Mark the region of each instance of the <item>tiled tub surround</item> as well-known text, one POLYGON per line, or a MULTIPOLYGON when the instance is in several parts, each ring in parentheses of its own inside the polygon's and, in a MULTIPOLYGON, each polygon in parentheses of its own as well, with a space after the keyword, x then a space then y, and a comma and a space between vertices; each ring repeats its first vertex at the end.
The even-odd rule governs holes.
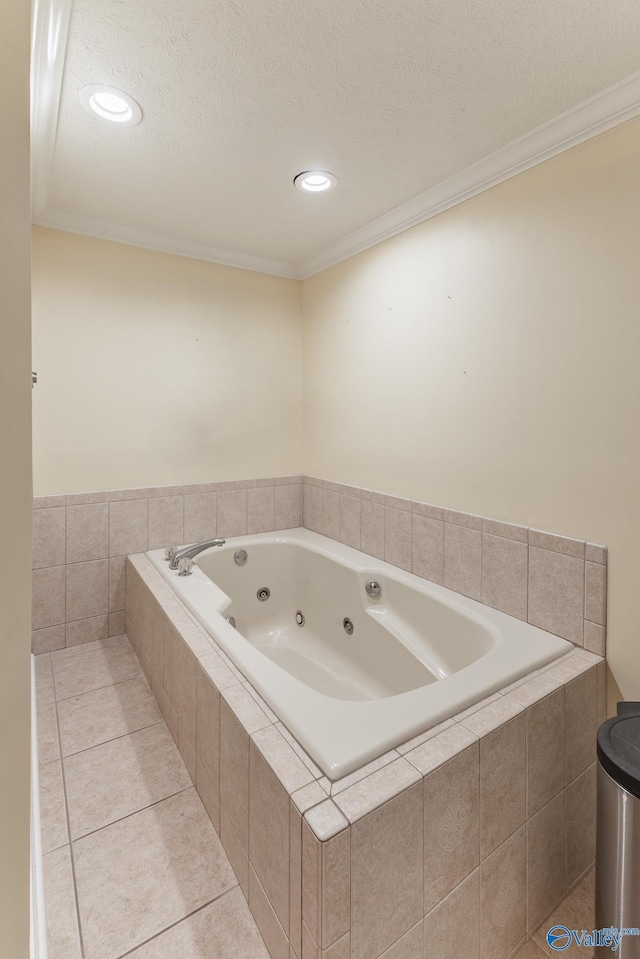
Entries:
POLYGON ((32 652, 42 653, 123 633, 126 595, 125 580, 125 555, 171 544, 175 545, 215 537, 299 527, 301 516, 301 475, 182 486, 133 489, 38 497, 34 499, 33 562, 32 652))
POLYGON ((303 526, 313 530, 551 632, 599 655, 605 656, 606 623, 607 550, 604 546, 555 534, 312 477, 303 476, 303 526))
POLYGON ((595 828, 595 731, 605 714, 605 663, 595 654, 581 648, 387 754, 341 781, 329 783, 238 671, 198 625, 144 556, 133 556, 127 564, 127 633, 228 857, 273 959, 509 959, 593 864, 595 828))
POLYGON ((221 547, 202 551, 190 575, 184 578, 169 569, 162 550, 150 550, 146 555, 154 567, 218 645, 277 714, 304 749, 331 780, 345 777, 390 749, 485 698, 506 685, 570 652, 572 645, 565 640, 307 529, 299 529, 234 538, 221 547), (376 580, 381 595, 369 597, 364 584, 376 580), (259 602, 258 593, 265 586, 271 591, 268 602, 259 602), (235 562, 237 547, 242 547, 247 558, 241 565, 235 562), (303 613, 304 629, 295 623, 294 611, 303 613), (350 617, 351 631, 347 637, 343 628, 344 616, 350 617), (234 616, 235 628, 225 619, 234 616))

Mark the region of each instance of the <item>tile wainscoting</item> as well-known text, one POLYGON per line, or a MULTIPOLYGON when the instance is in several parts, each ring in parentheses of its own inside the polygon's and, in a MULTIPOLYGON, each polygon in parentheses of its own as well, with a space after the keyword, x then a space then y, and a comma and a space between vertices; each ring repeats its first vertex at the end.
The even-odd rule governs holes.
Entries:
POLYGON ((120 634, 124 628, 126 555, 149 549, 205 539, 217 535, 228 537, 304 526, 556 634, 599 655, 605 655, 606 624, 607 550, 604 546, 316 478, 298 475, 264 479, 38 497, 34 501, 32 652, 39 653, 120 634))
POLYGON ((210 818, 222 842, 272 959, 469 959, 510 959, 592 865, 595 845, 595 732, 605 715, 605 661, 581 648, 374 761, 341 781, 330 783, 237 669, 205 633, 143 554, 127 561, 126 632, 210 818))
POLYGON ((318 532, 562 637, 598 655, 605 656, 606 630, 607 547, 526 527, 312 477, 303 476, 303 526, 318 532))
POLYGON ((37 654, 124 633, 126 599, 125 566, 127 554, 219 536, 228 537, 300 526, 301 518, 301 475, 182 486, 132 489, 38 497, 34 499, 33 559, 32 651, 37 654))

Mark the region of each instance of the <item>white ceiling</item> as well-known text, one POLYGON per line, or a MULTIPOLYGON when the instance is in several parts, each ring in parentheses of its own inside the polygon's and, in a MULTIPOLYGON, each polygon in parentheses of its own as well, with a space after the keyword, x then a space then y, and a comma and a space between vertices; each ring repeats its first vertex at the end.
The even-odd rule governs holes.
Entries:
MULTIPOLYGON (((436 197, 439 184, 635 73, 640 67, 640 4, 635 0, 315 0, 73 0, 55 146, 45 206, 37 221, 231 262, 299 275, 307 264, 329 262, 333 252, 366 246, 367 224, 419 195, 436 197), (117 128, 86 114, 78 98, 79 90, 89 84, 112 84, 138 100, 145 116, 138 127, 117 128), (327 195, 304 195, 292 187, 293 176, 312 167, 336 173, 339 187, 327 195)), ((509 169, 540 147, 537 140, 525 140, 509 169)), ((570 146, 570 129, 552 127, 557 141, 570 146)), ((603 100, 600 112, 605 120, 614 108, 603 100)), ((407 204, 407 223, 420 210, 407 204)))

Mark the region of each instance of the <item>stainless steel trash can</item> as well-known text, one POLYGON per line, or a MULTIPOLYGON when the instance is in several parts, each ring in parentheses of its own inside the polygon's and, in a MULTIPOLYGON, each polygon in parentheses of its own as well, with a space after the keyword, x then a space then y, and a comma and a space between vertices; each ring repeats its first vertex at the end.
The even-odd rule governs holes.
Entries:
POLYGON ((618 715, 600 725, 597 737, 597 830, 596 853, 596 929, 615 929, 622 934, 615 952, 610 943, 596 947, 595 956, 599 959, 615 955, 620 959, 640 959, 640 936, 632 931, 640 927, 640 703, 618 703, 618 715))

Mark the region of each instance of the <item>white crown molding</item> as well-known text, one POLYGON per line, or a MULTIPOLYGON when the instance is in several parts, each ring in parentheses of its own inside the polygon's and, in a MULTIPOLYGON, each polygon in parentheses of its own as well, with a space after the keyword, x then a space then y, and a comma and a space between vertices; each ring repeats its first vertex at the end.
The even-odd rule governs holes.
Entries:
POLYGON ((31 63, 31 198, 32 216, 36 217, 47 205, 50 177, 54 157, 64 66, 70 21, 72 0, 33 0, 32 16, 31 63))
POLYGON ((304 279, 415 226, 591 138, 640 115, 640 72, 576 106, 494 153, 351 233, 298 264, 299 275, 304 279))
POLYGON ((48 206, 49 183, 54 157, 64 67, 72 0, 33 0, 31 129, 32 133, 32 216, 36 224, 66 231, 178 255, 289 278, 304 279, 390 238, 624 122, 640 115, 640 72, 555 118, 482 160, 368 223, 298 264, 264 258, 92 219, 48 206))
POLYGON ((294 264, 227 250, 203 244, 179 240, 173 237, 139 230, 88 218, 80 215, 48 207, 45 211, 35 218, 34 223, 37 225, 105 240, 224 265, 287 278, 300 279, 299 272, 294 264))

